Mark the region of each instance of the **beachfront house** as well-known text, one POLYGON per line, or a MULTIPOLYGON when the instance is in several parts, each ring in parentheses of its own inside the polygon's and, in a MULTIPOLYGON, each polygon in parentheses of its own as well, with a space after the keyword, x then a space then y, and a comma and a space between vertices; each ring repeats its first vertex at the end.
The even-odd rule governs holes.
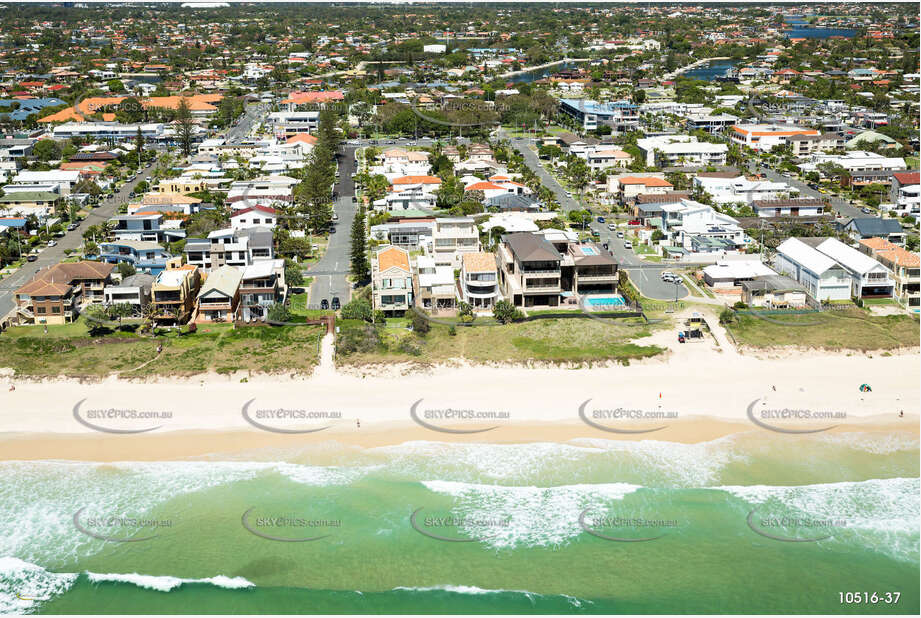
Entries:
POLYGON ((456 307, 457 290, 455 283, 454 272, 451 266, 437 265, 435 258, 425 255, 421 255, 416 258, 416 265, 413 275, 413 289, 415 301, 419 306, 427 311, 436 312, 453 311, 456 307))
POLYGON ((118 283, 106 286, 104 290, 104 301, 105 305, 126 304, 131 307, 135 315, 140 315, 142 311, 151 301, 151 290, 156 277, 148 273, 139 272, 123 279, 118 283))
POLYGON ((890 275, 894 283, 893 297, 905 308, 917 312, 921 306, 921 259, 917 253, 910 252, 903 248, 882 238, 861 239, 858 244, 858 250, 878 261, 890 271, 890 275))
POLYGON ((196 299, 196 313, 195 322, 217 322, 234 321, 240 301, 240 285, 242 278, 242 270, 234 266, 222 266, 206 274, 196 299))
POLYGON ((372 276, 373 306, 375 310, 381 310, 391 315, 399 314, 408 310, 413 306, 413 284, 412 269, 410 263, 409 252, 399 247, 390 246, 378 250, 372 262, 372 276))
POLYGON ((87 304, 104 302, 104 291, 106 286, 111 283, 111 274, 115 267, 111 264, 87 261, 67 263, 60 263, 39 271, 29 282, 14 291, 16 303, 16 320, 22 324, 65 324, 75 320, 81 308, 87 304))
POLYGON ((777 247, 774 268, 778 272, 788 276, 805 287, 811 298, 820 301, 850 300, 851 296, 851 278, 846 270, 829 257, 797 238, 789 238, 777 247))
POLYGON ((482 252, 463 253, 459 278, 460 297, 463 301, 469 304, 475 309, 490 309, 500 297, 499 293, 498 276, 495 254, 482 252))
POLYGON ((201 284, 201 274, 198 267, 189 264, 181 265, 181 258, 174 258, 167 263, 166 269, 159 273, 151 288, 151 295, 153 308, 152 317, 157 324, 177 325, 186 323, 190 318, 195 307, 196 297, 201 284))

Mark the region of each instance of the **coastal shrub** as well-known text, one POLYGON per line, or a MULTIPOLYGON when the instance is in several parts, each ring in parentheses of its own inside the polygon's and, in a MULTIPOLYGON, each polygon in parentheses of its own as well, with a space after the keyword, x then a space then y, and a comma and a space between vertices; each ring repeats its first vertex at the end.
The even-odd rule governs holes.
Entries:
POLYGON ((458 316, 460 321, 464 323, 469 323, 473 322, 476 316, 473 312, 472 306, 468 303, 462 301, 459 305, 458 316))
POLYGON ((719 320, 720 324, 729 324, 735 321, 736 317, 735 313, 732 309, 727 307, 721 312, 719 316, 719 320))
POLYGON ((403 338, 398 345, 398 349, 400 352, 414 356, 420 356, 423 350, 417 338, 409 336, 403 338))
POLYGON ((501 324, 505 324, 523 319, 523 315, 521 311, 516 308, 512 303, 506 300, 500 300, 494 305, 493 312, 494 318, 501 324))
POLYGON ((292 320, 292 315, 288 307, 283 303, 274 303, 269 306, 267 314, 269 322, 288 322, 292 320))
POLYGON ((343 325, 336 338, 336 351, 337 355, 346 356, 358 353, 373 353, 379 351, 382 345, 380 335, 376 328, 368 324, 358 324, 356 325, 343 325))
POLYGON ((420 336, 423 336, 429 332, 431 328, 431 325, 426 317, 415 311, 410 310, 406 312, 412 315, 406 316, 411 318, 412 322, 413 331, 420 336))
POLYGON ((453 337, 457 335, 457 331, 455 326, 451 325, 448 330, 448 334, 453 337))
POLYGON ((341 315, 342 319, 356 319, 368 322, 373 321, 374 315, 371 304, 368 300, 360 298, 351 301, 343 306, 341 310, 341 315))
POLYGON ((747 309, 747 304, 741 301, 738 301, 734 303, 733 307, 736 309, 747 309))
POLYGON ((375 310, 373 313, 373 324, 386 324, 386 313, 382 310, 375 310))

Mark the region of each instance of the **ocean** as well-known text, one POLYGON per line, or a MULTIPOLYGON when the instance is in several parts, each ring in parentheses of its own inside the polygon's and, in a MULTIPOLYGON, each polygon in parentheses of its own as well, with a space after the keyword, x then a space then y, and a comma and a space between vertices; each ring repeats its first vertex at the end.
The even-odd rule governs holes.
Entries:
POLYGON ((574 440, 570 442, 509 445, 419 442, 365 449, 322 441, 296 450, 264 450, 160 463, 0 462, 0 515, 7 529, 0 537, 0 613, 394 613, 919 613, 919 444, 913 437, 879 432, 794 436, 750 432, 692 445, 655 441, 574 440), (853 592, 877 593, 876 604, 854 603, 853 592))

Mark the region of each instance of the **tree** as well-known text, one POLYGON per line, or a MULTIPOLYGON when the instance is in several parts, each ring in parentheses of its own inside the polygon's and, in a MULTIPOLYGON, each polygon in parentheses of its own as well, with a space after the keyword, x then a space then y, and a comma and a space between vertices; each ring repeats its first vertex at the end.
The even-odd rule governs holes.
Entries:
POLYGON ((424 337, 431 329, 431 326, 427 318, 419 312, 410 309, 406 311, 406 317, 410 317, 414 333, 424 337))
POLYGON ((351 232, 351 252, 350 256, 351 264, 351 273, 359 283, 366 281, 370 278, 370 266, 367 254, 367 235, 365 225, 365 209, 360 207, 353 220, 351 232))
POLYGON ((283 303, 276 303, 278 302, 272 304, 268 307, 267 316, 269 322, 278 323, 291 322, 293 317, 288 307, 283 303))
POLYGON ((342 319, 351 319, 362 320, 370 323, 374 318, 374 313, 371 304, 368 300, 361 298, 356 298, 345 304, 340 311, 342 319))
POLYGON ((187 157, 191 155, 194 130, 194 123, 188 103, 185 97, 180 97, 180 101, 176 115, 176 133, 182 153, 187 157))
POLYGON ((61 154, 61 150, 57 143, 51 139, 42 139, 37 141, 33 147, 33 156, 38 160, 42 162, 46 162, 50 160, 56 160, 60 158, 61 154))
POLYGON ((498 300, 493 308, 493 317, 501 324, 506 324, 510 322, 518 321, 523 318, 523 314, 508 300, 498 300))
POLYGON ((117 269, 122 279, 132 276, 136 274, 136 270, 134 266, 128 262, 119 262, 117 265, 117 269))
POLYGON ((140 123, 144 118, 144 109, 136 97, 127 97, 119 103, 115 111, 116 118, 119 122, 126 123, 140 123))
POLYGON ((286 258, 285 261, 284 272, 286 285, 294 287, 298 287, 302 285, 304 281, 303 274, 299 265, 291 259, 286 258))

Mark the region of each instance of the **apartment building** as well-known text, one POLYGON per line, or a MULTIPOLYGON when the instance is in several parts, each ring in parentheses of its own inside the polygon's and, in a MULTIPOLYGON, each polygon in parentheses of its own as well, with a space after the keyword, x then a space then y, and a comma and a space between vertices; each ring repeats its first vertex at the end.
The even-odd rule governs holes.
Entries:
POLYGON ((459 269, 463 253, 478 252, 480 248, 479 232, 473 217, 440 217, 435 219, 432 231, 432 249, 430 253, 438 266, 449 266, 454 269, 459 269))
POLYGON ((613 293, 617 285, 617 261, 598 245, 579 243, 575 234, 558 230, 549 229, 539 232, 522 232, 503 235, 497 253, 499 284, 503 296, 508 299, 517 307, 558 306, 564 294, 613 293))
POLYGON ((785 146, 788 139, 798 135, 819 136, 820 132, 816 130, 803 128, 793 125, 765 124, 736 124, 731 127, 730 134, 730 142, 761 152, 767 152, 776 146, 785 146))
POLYGON ((437 265, 433 257, 421 255, 416 258, 416 264, 413 275, 413 289, 415 302, 422 308, 435 313, 447 311, 454 311, 456 307, 457 289, 454 276, 454 271, 451 266, 437 265))
POLYGON ((482 252, 463 253, 459 278, 460 297, 463 301, 469 304, 475 309, 491 309, 500 297, 497 265, 495 254, 482 252))
POLYGON ((201 275, 198 267, 190 264, 182 266, 180 258, 175 258, 167 264, 166 269, 159 273, 151 288, 151 296, 153 308, 153 320, 158 323, 175 325, 187 323, 195 308, 196 299, 201 283, 201 275))
POLYGON ((111 275, 115 265, 96 262, 82 261, 71 263, 59 263, 36 273, 32 279, 14 292, 16 303, 16 320, 23 324, 65 324, 75 320, 82 305, 103 302, 105 287, 111 283, 111 275))
POLYGON ((284 259, 258 261, 242 270, 242 277, 239 289, 240 295, 239 314, 243 321, 248 322, 252 320, 263 320, 267 317, 268 309, 272 304, 284 302, 287 294, 287 287, 284 274, 284 259))
POLYGON ((273 234, 271 229, 259 226, 240 229, 227 228, 210 232, 207 239, 188 239, 183 250, 188 264, 195 265, 206 272, 226 265, 244 268, 260 261, 274 260, 273 234))
POLYGON ((390 246, 378 250, 372 262, 373 309, 381 310, 393 315, 410 310, 414 303, 413 296, 413 283, 412 270, 408 251, 394 246, 390 246))
POLYGON ((725 165, 728 146, 722 143, 699 142, 696 136, 684 135, 666 135, 637 139, 637 146, 645 158, 647 166, 671 167, 690 166, 699 167, 725 165))
POLYGON ((917 312, 921 306, 921 259, 917 253, 913 253, 882 238, 869 238, 860 240, 858 244, 858 250, 874 259, 887 268, 894 283, 893 296, 902 306, 910 310, 917 312))

